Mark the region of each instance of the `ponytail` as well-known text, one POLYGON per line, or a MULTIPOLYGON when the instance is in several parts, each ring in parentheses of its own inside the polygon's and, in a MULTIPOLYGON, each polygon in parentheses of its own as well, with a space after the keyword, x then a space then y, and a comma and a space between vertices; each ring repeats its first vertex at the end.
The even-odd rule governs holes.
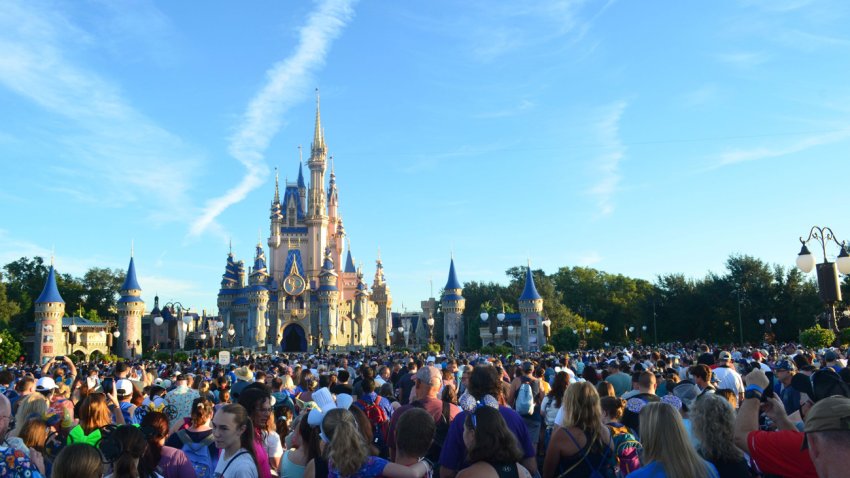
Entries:
POLYGON ((336 408, 330 410, 326 413, 321 426, 323 435, 329 442, 327 449, 327 456, 341 476, 350 476, 355 474, 366 461, 369 455, 369 448, 362 435, 354 416, 349 410, 336 408))

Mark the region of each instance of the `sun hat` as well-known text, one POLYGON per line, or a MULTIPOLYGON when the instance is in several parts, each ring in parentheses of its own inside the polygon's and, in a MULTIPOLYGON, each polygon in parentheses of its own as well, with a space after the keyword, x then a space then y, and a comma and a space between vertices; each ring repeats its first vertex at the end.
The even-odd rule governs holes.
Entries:
POLYGON ((803 430, 806 434, 802 444, 801 449, 808 449, 808 433, 835 431, 839 431, 850 432, 850 398, 842 396, 830 396, 819 401, 812 407, 806 416, 803 430))
POLYGON ((252 373, 248 367, 243 366, 238 368, 234 370, 234 374, 238 380, 245 381, 252 381, 254 377, 253 372, 252 373))

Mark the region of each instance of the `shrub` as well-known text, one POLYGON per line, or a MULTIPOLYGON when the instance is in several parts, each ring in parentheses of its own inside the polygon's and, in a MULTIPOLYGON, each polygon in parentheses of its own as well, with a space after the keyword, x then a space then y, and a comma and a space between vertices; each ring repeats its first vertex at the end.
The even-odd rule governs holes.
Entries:
POLYGON ((541 346, 540 351, 546 353, 550 353, 555 352, 555 348, 553 345, 549 344, 545 344, 541 346))
POLYGON ((425 347, 425 351, 426 351, 433 354, 437 354, 441 352, 441 347, 439 343, 430 343, 425 347))
POLYGON ((800 342, 807 347, 812 348, 821 348, 829 346, 834 343, 836 338, 835 333, 831 330, 820 327, 820 325, 816 325, 816 326, 802 331, 800 334, 800 342))
POLYGON ((188 360, 188 354, 184 352, 175 352, 174 357, 175 362, 184 362, 188 360))

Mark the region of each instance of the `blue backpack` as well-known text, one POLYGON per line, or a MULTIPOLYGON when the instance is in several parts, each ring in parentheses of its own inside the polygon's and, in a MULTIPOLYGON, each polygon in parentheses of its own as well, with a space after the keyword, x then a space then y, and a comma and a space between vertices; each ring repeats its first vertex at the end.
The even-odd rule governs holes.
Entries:
POLYGON ((189 460, 195 472, 196 478, 212 478, 217 464, 217 457, 210 456, 209 447, 214 441, 214 437, 212 433, 199 442, 192 441, 185 429, 177 431, 177 435, 183 445, 181 449, 189 460))

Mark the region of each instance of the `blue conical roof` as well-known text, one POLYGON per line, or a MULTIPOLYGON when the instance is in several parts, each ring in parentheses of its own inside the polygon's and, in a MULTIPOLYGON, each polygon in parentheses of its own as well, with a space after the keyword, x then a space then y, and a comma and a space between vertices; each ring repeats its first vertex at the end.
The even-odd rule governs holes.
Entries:
POLYGON ((356 273, 356 268, 351 254, 351 250, 349 249, 347 253, 346 266, 345 264, 344 272, 347 273, 356 273))
POLYGON ((453 259, 451 259, 449 275, 448 280, 445 287, 446 290, 455 289, 461 289, 462 287, 457 278, 454 264, 453 259))
POLYGON ((536 288, 534 281, 532 272, 530 266, 526 268, 527 270, 525 285, 523 292, 519 299, 521 301, 538 300, 542 298, 539 294, 536 288))
POLYGON ((51 265, 47 279, 43 290, 35 303, 65 303, 60 294, 59 293, 55 278, 55 274, 53 266, 51 265))
POLYGON ((124 283, 121 290, 141 290, 140 284, 138 284, 134 262, 133 256, 131 258, 128 269, 124 283))
POLYGON ((303 174, 303 164, 299 162, 299 167, 298 178, 297 183, 299 188, 304 188, 306 187, 303 174))

